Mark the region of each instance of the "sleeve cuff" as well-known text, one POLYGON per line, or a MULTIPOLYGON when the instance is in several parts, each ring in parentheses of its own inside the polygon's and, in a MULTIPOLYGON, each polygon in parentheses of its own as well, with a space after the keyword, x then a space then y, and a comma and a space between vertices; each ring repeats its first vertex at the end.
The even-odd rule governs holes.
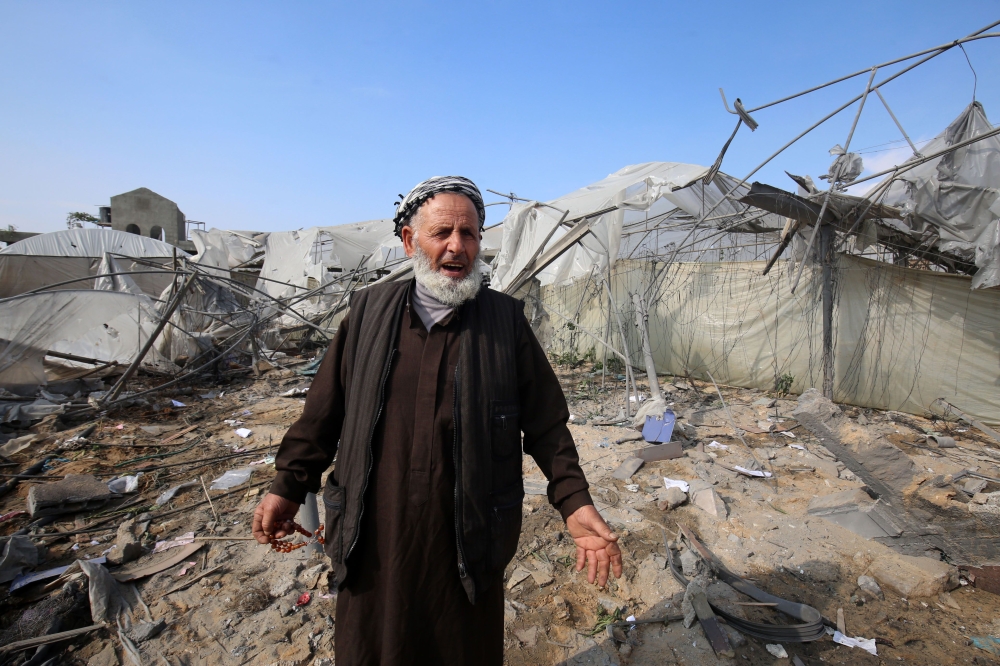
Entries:
POLYGON ((586 488, 572 494, 563 500, 558 509, 564 521, 577 510, 582 506, 593 505, 593 501, 589 492, 586 488))
POLYGON ((298 482, 294 474, 290 472, 279 471, 277 474, 270 487, 269 492, 299 504, 304 503, 307 493, 307 489, 298 482))

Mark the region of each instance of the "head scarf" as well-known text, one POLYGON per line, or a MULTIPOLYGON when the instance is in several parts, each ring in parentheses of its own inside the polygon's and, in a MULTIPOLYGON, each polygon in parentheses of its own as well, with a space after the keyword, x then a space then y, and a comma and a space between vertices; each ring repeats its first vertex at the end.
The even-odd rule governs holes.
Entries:
POLYGON ((401 228, 406 225, 419 208, 428 200, 435 195, 444 192, 453 192, 465 195, 472 201, 478 213, 480 229, 485 225, 485 208, 482 196, 477 186, 469 179, 459 176, 435 176, 416 185, 406 196, 400 195, 401 201, 397 203, 396 212, 394 219, 395 229, 395 234, 401 238, 401 228))

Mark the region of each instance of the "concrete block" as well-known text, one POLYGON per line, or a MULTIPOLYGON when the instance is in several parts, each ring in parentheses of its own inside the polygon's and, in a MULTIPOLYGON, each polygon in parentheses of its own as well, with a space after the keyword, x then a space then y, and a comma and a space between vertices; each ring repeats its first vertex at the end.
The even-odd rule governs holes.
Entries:
POLYGON ((628 481, 637 470, 645 463, 641 458, 634 457, 630 457, 623 462, 612 474, 613 478, 624 481, 628 481))
POLYGON ((857 584, 859 588, 872 596, 881 600, 884 600, 884 594, 875 579, 870 576, 863 575, 858 578, 857 584))
POLYGON ((822 518, 847 529, 868 539, 898 536, 903 532, 877 502, 873 500, 860 488, 814 498, 809 504, 808 513, 822 518))
POLYGON ((658 508, 663 511, 670 510, 679 506, 687 501, 688 497, 680 488, 672 487, 657 492, 657 504, 658 508))
POLYGON ((696 492, 692 489, 690 497, 693 504, 694 504, 714 518, 718 520, 724 520, 728 515, 728 511, 724 502, 713 487, 709 487, 701 489, 696 492))
POLYGON ((918 597, 931 597, 958 587, 958 571, 956 567, 942 561, 924 557, 915 557, 892 553, 881 556, 873 562, 867 573, 883 587, 886 587, 907 598, 918 597))
POLYGON ((115 544, 115 548, 108 553, 107 558, 108 563, 112 565, 121 565, 138 559, 143 553, 140 538, 142 531, 138 530, 133 519, 128 519, 121 524, 118 529, 115 544))
POLYGON ((27 507, 32 518, 93 510, 99 508, 116 495, 110 492, 108 485, 91 475, 67 475, 65 479, 57 482, 35 485, 28 492, 27 507))
POLYGON ((1000 492, 995 492, 991 493, 978 493, 967 505, 971 513, 988 524, 995 526, 1000 526, 1000 492))

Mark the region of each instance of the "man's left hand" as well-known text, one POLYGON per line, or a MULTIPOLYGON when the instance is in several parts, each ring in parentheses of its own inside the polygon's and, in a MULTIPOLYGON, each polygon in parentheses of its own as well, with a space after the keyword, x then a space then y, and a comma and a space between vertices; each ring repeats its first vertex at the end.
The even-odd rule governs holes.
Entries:
POLYGON ((586 563, 588 571, 588 583, 594 583, 596 578, 598 586, 604 588, 609 577, 609 569, 617 579, 622 576, 622 564, 621 551, 617 544, 618 537, 605 522, 593 505, 586 505, 581 507, 568 517, 566 521, 567 529, 575 541, 577 554, 576 571, 582 571, 586 563))

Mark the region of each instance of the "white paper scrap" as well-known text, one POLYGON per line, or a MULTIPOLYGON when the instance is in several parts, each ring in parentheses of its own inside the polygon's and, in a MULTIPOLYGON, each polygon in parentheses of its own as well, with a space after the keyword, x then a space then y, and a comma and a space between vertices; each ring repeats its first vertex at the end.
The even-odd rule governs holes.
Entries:
POLYGON ((153 553, 158 553, 175 547, 187 545, 194 542, 194 532, 192 531, 173 539, 156 542, 153 553))
POLYGON ((239 437, 245 438, 249 437, 252 433, 251 429, 243 428, 239 428, 234 431, 236 435, 241 436, 239 437))
POLYGON ((788 447, 791 448, 799 450, 806 450, 806 449, 803 445, 797 444, 789 444, 788 447))
POLYGON ((680 488, 683 492, 687 493, 689 490, 689 485, 686 481, 680 480, 676 480, 664 477, 665 488, 669 488, 674 487, 680 488))
POLYGON ((638 492, 639 488, 638 484, 626 484, 625 489, 631 492, 638 492))
POLYGON ((790 438, 796 438, 796 435, 790 431, 780 431, 780 434, 790 438))
POLYGON ((733 468, 742 473, 757 477, 768 478, 772 476, 771 472, 765 471, 751 470, 737 465, 733 468))
POLYGON ((728 445, 725 445, 713 440, 713 441, 709 443, 708 447, 711 448, 715 448, 722 449, 724 450, 729 448, 728 445))
POLYGON ((852 638, 846 636, 839 631, 835 631, 833 635, 833 641, 840 644, 850 647, 863 649, 873 655, 877 655, 875 639, 866 639, 862 637, 856 637, 852 638))
POLYGON ((174 407, 186 407, 186 404, 183 403, 177 400, 171 400, 173 408, 174 407))

